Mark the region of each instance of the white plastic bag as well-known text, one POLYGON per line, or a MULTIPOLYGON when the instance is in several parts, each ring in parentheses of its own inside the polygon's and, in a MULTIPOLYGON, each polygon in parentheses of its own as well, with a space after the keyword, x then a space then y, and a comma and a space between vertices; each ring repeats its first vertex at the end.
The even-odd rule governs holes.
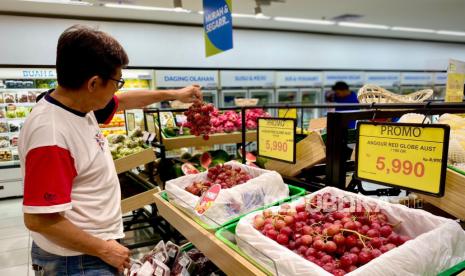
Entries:
POLYGON ((197 216, 193 210, 200 198, 186 191, 185 188, 195 181, 204 180, 206 179, 207 172, 196 174, 188 175, 166 182, 166 188, 170 201, 180 207, 190 215, 198 218, 213 228, 217 228, 224 223, 241 215, 247 213, 265 205, 270 204, 283 199, 289 196, 289 190, 287 185, 283 181, 282 177, 276 172, 244 165, 234 161, 231 161, 224 164, 230 165, 234 168, 240 167, 244 171, 250 174, 253 178, 245 183, 233 187, 233 188, 221 190, 213 205, 201 216, 197 216))
MULTIPOLYGON (((403 275, 434 275, 449 268, 465 259, 465 233, 458 223, 446 218, 435 216, 423 210, 411 209, 402 205, 389 203, 364 196, 343 191, 335 188, 328 187, 305 197, 311 197, 315 195, 329 192, 335 196, 352 196, 362 200, 367 203, 376 203, 392 222, 403 221, 395 232, 415 238, 398 247, 386 253, 346 275, 390 275, 394 276, 403 275)), ((308 275, 332 275, 317 265, 307 260, 265 236, 253 227, 253 218, 262 211, 258 211, 247 215, 240 220, 236 229, 236 240, 239 247, 270 271, 274 273, 278 271, 279 275, 299 276, 308 275), (257 251, 264 253, 257 255, 257 251)), ((289 205, 293 206, 303 202, 302 197, 289 205)), ((271 210, 278 210, 280 206, 274 206, 271 210)))

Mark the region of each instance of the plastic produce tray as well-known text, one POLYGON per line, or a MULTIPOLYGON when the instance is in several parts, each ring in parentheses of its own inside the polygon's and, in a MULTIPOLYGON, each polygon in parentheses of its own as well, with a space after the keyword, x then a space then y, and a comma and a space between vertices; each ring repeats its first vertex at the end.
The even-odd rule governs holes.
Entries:
MULTIPOLYGON (((290 201, 294 199, 304 195, 306 192, 306 190, 302 188, 291 185, 288 185, 289 189, 289 197, 283 199, 275 202, 256 209, 251 211, 252 212, 256 211, 256 210, 268 208, 275 205, 278 205, 284 202, 290 201)), ((217 227, 213 227, 199 220, 195 220, 199 225, 208 230, 215 231, 222 227, 233 223, 238 221, 239 220, 244 216, 248 214, 248 213, 242 215, 228 221, 217 227)), ((161 197, 165 200, 169 202, 169 200, 168 196, 166 192, 162 192, 161 197)))
POLYGON ((452 276, 465 275, 465 261, 462 262, 438 274, 438 276, 452 276))

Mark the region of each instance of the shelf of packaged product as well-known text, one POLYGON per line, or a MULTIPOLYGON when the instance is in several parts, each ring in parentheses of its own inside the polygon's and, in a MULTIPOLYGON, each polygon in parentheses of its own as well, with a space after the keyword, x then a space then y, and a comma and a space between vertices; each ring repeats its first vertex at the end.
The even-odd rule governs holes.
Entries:
POLYGON ((430 196, 423 195, 419 195, 422 199, 443 210, 447 212, 460 219, 465 221, 465 201, 463 197, 465 193, 465 172, 461 172, 460 170, 447 169, 445 189, 445 193, 444 196, 439 198, 430 196))
MULTIPOLYGON (((218 144, 234 144, 241 143, 242 139, 242 132, 234 132, 232 133, 226 133, 214 134, 210 135, 208 140, 204 140, 201 136, 191 136, 193 135, 186 136, 182 136, 170 138, 163 138, 162 143, 165 147, 166 150, 170 150, 185 147, 191 147, 210 146, 218 144)), ((257 131, 246 131, 246 142, 256 141, 257 137, 257 131)))
POLYGON ((223 271, 228 275, 266 275, 266 274, 217 238, 214 234, 203 228, 193 220, 186 215, 184 213, 162 198, 160 193, 156 193, 154 196, 156 205, 160 215, 164 218, 185 237, 197 247, 197 248, 223 271))
MULTIPOLYGON (((20 161, 18 160, 14 160, 6 161, 0 160, 0 170, 3 166, 4 167, 19 166, 20 165, 20 161)), ((1 152, 1 148, 0 150, 1 152)))
POLYGON ((148 148, 137 153, 126 156, 125 157, 114 160, 115 167, 118 174, 125 172, 142 165, 155 161, 155 154, 153 148, 148 148))

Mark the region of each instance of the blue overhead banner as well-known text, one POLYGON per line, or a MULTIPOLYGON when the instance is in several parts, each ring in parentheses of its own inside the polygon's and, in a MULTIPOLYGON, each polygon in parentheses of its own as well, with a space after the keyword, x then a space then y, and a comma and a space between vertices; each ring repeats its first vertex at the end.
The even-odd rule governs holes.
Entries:
POLYGON ((232 21, 232 5, 231 0, 203 0, 204 18, 204 34, 206 54, 207 57, 220 53, 233 48, 232 21))

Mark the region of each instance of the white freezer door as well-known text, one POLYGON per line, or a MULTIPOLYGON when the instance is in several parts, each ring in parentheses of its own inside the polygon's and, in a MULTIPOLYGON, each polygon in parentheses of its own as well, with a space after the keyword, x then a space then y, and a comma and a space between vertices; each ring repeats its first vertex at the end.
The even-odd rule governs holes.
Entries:
POLYGON ((249 92, 248 97, 250 98, 254 98, 259 99, 258 104, 259 105, 263 105, 275 103, 274 96, 274 91, 270 89, 250 89, 249 92))
POLYGON ((297 103, 299 100, 299 89, 294 89, 290 88, 292 89, 278 89, 277 92, 277 103, 297 103))
POLYGON ((235 104, 234 99, 239 98, 246 98, 247 96, 247 90, 223 90, 221 94, 221 107, 226 107, 235 106, 235 104))

